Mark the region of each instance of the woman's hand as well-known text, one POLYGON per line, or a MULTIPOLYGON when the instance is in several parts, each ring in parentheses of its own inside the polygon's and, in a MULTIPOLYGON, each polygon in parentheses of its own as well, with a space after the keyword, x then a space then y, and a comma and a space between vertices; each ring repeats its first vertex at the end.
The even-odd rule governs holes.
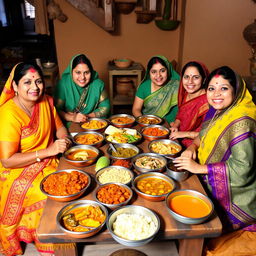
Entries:
POLYGON ((169 131, 170 129, 171 133, 173 133, 178 132, 180 124, 180 120, 177 119, 173 122, 172 122, 168 125, 170 125, 169 131))
POLYGON ((184 169, 190 171, 191 173, 200 174, 206 174, 208 173, 207 166, 205 165, 201 165, 190 158, 189 157, 181 156, 173 160, 173 162, 175 166, 179 170, 180 170, 184 169))
POLYGON ((178 128, 176 132, 175 130, 176 128, 171 128, 170 131, 171 129, 171 134, 170 134, 169 138, 173 140, 180 138, 185 138, 186 137, 185 134, 186 136, 185 132, 178 131, 178 128), (172 130, 173 129, 173 132, 172 130))
POLYGON ((172 127, 172 125, 169 129, 171 132, 171 134, 177 132, 178 132, 178 128, 176 127, 172 127))
POLYGON ((65 139, 59 139, 55 140, 53 144, 51 144, 47 149, 49 157, 50 156, 54 156, 60 153, 62 153, 66 151, 70 146, 71 145, 71 141, 67 138, 63 138, 65 139))
POLYGON ((187 157, 191 159, 195 160, 197 156, 197 152, 198 146, 193 142, 186 150, 181 153, 182 158, 183 157, 187 157))
POLYGON ((76 123, 79 123, 87 121, 88 118, 87 115, 80 113, 73 113, 73 116, 72 121, 76 123))

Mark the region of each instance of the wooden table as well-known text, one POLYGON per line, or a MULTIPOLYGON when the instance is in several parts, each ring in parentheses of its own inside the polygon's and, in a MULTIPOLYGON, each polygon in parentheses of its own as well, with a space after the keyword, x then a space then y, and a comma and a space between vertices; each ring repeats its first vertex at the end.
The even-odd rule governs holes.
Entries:
MULTIPOLYGON (((131 204, 144 206, 156 212, 160 218, 161 226, 159 233, 156 240, 168 240, 179 239, 179 256, 187 256, 191 255, 191 251, 193 251, 193 256, 197 256, 201 255, 203 246, 204 238, 211 237, 218 237, 221 233, 222 225, 216 213, 214 213, 210 219, 203 224, 195 225, 189 225, 181 223, 172 218, 168 211, 164 201, 158 202, 154 202, 148 201, 140 197, 135 196, 131 204)), ((50 243, 60 243, 77 242, 90 243, 114 241, 106 228, 101 231, 96 235, 88 238, 73 238, 68 236, 56 226, 56 218, 58 211, 68 203, 66 202, 59 202, 48 199, 42 216, 40 224, 37 230, 38 237, 41 242, 50 243)), ((193 189, 205 194, 205 192, 197 176, 192 174, 188 179, 180 183, 176 182, 177 188, 175 189, 193 189)), ((83 195, 82 199, 93 200, 92 192, 96 187, 96 181, 91 186, 89 191, 83 195)), ((58 170, 65 169, 75 168, 66 162, 62 157, 58 166, 58 170)), ((93 177, 95 173, 95 164, 87 167, 79 168, 78 169, 84 170, 93 177)), ((144 152, 148 152, 148 141, 144 141, 138 145, 144 152)), ((63 252, 55 253, 55 255, 61 255, 76 256, 76 251, 69 251, 67 255, 63 252)), ((72 132, 81 130, 80 126, 72 123, 70 130, 72 132)), ((106 152, 108 145, 106 144, 99 149, 102 153, 106 152)))

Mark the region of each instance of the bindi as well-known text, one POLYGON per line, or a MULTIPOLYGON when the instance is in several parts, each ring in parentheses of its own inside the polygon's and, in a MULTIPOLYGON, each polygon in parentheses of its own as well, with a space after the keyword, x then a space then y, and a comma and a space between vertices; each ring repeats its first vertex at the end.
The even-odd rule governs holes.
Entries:
POLYGON ((33 73, 35 73, 37 71, 33 68, 29 68, 29 71, 33 73))

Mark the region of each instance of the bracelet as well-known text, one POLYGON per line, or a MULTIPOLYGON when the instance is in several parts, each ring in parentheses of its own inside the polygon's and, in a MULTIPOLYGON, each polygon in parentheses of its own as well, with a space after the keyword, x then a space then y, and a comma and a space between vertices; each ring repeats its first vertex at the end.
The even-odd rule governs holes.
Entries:
POLYGON ((38 151, 36 151, 36 160, 37 162, 41 162, 41 159, 39 158, 38 151))

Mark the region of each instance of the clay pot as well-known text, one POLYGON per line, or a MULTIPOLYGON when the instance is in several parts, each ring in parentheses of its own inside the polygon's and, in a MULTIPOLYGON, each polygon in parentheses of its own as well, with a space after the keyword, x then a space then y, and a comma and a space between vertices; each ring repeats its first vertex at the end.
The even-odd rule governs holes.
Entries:
POLYGON ((117 94, 122 95, 130 95, 134 90, 133 85, 133 81, 131 79, 127 78, 119 78, 117 81, 116 89, 117 93, 117 94))

